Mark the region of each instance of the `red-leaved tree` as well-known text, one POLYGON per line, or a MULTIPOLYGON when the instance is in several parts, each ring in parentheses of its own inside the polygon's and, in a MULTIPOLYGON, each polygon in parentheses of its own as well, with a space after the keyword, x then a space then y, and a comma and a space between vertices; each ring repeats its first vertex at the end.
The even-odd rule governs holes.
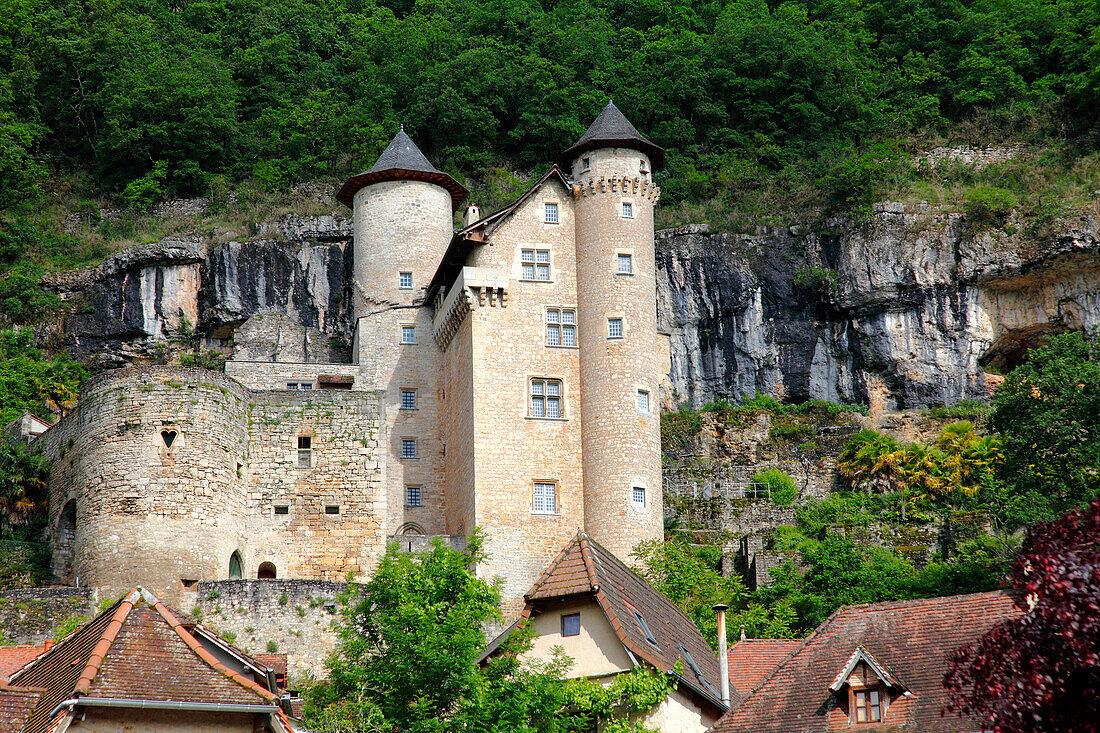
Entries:
POLYGON ((1064 731, 1100 732, 1100 502, 1093 502, 1089 508, 1029 529, 1021 554, 1007 578, 1020 593, 1017 602, 1025 614, 997 625, 975 643, 952 652, 944 684, 952 693, 951 711, 982 722, 985 729, 1000 733, 1052 733, 1064 731))

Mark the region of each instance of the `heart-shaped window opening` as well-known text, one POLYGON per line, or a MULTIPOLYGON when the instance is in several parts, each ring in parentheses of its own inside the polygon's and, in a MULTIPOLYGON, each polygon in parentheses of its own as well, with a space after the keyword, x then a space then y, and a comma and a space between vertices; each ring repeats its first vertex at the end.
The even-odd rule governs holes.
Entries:
POLYGON ((163 440, 166 448, 171 448, 177 436, 177 431, 171 430, 164 430, 161 434, 163 440))

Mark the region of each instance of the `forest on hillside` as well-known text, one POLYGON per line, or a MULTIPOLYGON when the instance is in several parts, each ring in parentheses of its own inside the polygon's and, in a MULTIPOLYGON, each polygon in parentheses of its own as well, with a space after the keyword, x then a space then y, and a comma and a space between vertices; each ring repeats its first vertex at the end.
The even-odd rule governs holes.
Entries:
POLYGON ((1090 0, 623 0, 255 0, 3 0, 0 39, 0 207, 9 212, 67 185, 91 194, 125 192, 137 204, 150 194, 199 195, 252 177, 275 187, 303 179, 348 175, 368 165, 402 122, 437 165, 461 177, 500 163, 520 169, 545 165, 576 139, 610 96, 640 129, 670 152, 662 182, 666 202, 677 203, 778 174, 836 184, 843 195, 860 173, 841 168, 881 162, 900 141, 1055 137, 1094 149, 1100 94, 1100 8, 1090 0))

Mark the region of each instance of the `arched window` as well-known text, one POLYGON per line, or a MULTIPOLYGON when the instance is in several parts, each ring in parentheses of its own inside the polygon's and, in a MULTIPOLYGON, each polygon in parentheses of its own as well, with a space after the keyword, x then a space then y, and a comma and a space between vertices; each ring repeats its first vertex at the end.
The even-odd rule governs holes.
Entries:
POLYGON ((243 577, 242 564, 240 556, 238 552, 234 551, 231 556, 229 562, 229 579, 240 579, 243 577))
POLYGON ((264 562, 259 565, 257 576, 258 579, 276 579, 277 575, 275 565, 270 562, 264 562))

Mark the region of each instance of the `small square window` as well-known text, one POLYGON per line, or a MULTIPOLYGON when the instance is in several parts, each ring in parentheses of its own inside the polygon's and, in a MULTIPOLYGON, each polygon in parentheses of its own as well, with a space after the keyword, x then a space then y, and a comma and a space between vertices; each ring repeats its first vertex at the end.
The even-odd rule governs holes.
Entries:
POLYGON ((633 210, 632 203, 628 202, 622 202, 622 218, 633 218, 633 210))
POLYGON ((633 487, 632 494, 633 503, 636 508, 644 508, 646 504, 645 499, 645 487, 633 487))
POLYGON ((311 383, 300 383, 299 386, 300 390, 312 390, 313 386, 311 383))
POLYGON ((561 616, 561 634, 563 637, 574 636, 578 636, 580 632, 580 613, 574 613, 572 614, 566 614, 561 616))
POLYGON ((399 272, 399 289, 411 289, 413 286, 413 277, 412 272, 399 272))
POLYGON ((649 392, 644 390, 638 390, 637 395, 637 408, 639 412, 648 414, 650 411, 650 405, 649 392))
POLYGON ((636 610, 631 609, 640 629, 643 633, 647 642, 653 646, 658 648, 656 639, 655 638, 642 615, 636 610))
POLYGON ((401 459, 415 459, 417 456, 417 440, 410 438, 403 438, 401 442, 401 459))
POLYGON ((558 223, 559 221, 558 203, 545 203, 544 208, 544 221, 547 223, 558 223))
POLYGON ((867 689, 863 690, 852 690, 853 707, 855 712, 855 722, 859 723, 874 722, 881 722, 882 716, 880 693, 878 689, 867 689))
POLYGON ((557 510, 556 499, 556 484, 551 482, 536 482, 534 486, 533 513, 538 514, 555 514, 557 510))
POLYGON ((617 255, 617 274, 633 274, 632 261, 632 256, 629 254, 623 254, 621 253, 617 255))
POLYGON ((312 448, 312 438, 309 436, 299 436, 297 440, 297 459, 299 468, 310 468, 312 464, 311 458, 312 448))
POLYGON ((401 392, 401 409, 416 409, 417 405, 417 394, 415 390, 407 390, 403 389, 401 392))
POLYGON ((273 509, 274 511, 274 515, 289 515, 289 505, 275 505, 273 509))
POLYGON ((299 386, 298 383, 288 383, 287 385, 287 389, 290 390, 297 390, 299 386))
POLYGON ((415 344, 415 326, 401 326, 401 344, 415 344))
POLYGON ((336 515, 340 514, 340 505, 325 505, 324 510, 325 514, 330 515, 336 515))
POLYGON ((590 170, 590 158, 585 156, 582 160, 582 170, 586 171, 590 170))
POLYGON ((608 339, 621 339, 623 336, 623 323, 621 318, 608 318, 608 339))
POLYGON ((417 486, 408 486, 406 489, 406 505, 412 507, 418 507, 422 506, 421 491, 421 487, 417 486))

